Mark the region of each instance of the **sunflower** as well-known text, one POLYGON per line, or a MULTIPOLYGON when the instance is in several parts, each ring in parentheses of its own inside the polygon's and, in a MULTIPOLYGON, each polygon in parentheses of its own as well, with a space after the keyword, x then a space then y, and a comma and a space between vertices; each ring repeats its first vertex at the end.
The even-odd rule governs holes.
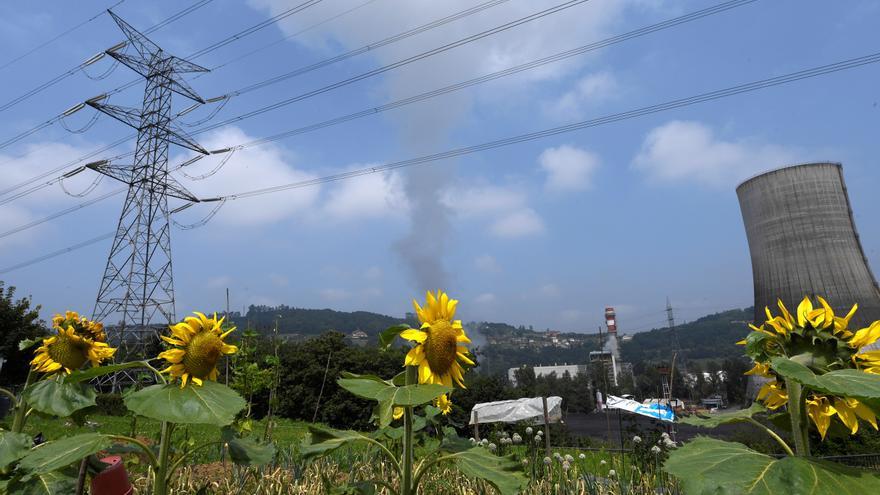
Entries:
MULTIPOLYGON (((469 344, 470 340, 465 333, 460 320, 453 320, 458 301, 450 298, 445 292, 438 290, 436 295, 427 291, 425 307, 421 306, 413 299, 413 305, 421 325, 421 329, 407 329, 400 334, 401 337, 416 343, 406 356, 404 365, 418 367, 418 383, 439 384, 452 387, 453 382, 462 388, 466 388, 463 379, 464 370, 462 363, 469 366, 474 365, 464 344, 469 344)), ((449 398, 445 396, 435 401, 441 409, 449 410, 449 398)))
POLYGON ((434 400, 434 406, 441 410, 442 415, 448 415, 451 411, 452 403, 447 394, 444 394, 434 400))
POLYGON ((57 315, 53 316, 53 326, 58 333, 50 337, 43 339, 42 344, 35 352, 35 356, 31 362, 34 370, 39 372, 50 373, 63 369, 66 374, 81 368, 88 362, 95 366, 99 366, 102 361, 112 358, 117 349, 108 346, 102 324, 79 316, 76 312, 68 311, 65 316, 57 315))
POLYGON ((189 380, 198 385, 202 385, 204 379, 216 381, 218 374, 217 363, 222 354, 234 354, 238 348, 223 341, 236 328, 233 327, 225 332, 222 331, 223 318, 217 319, 216 314, 211 318, 206 317, 203 313, 193 312, 197 317, 187 317, 183 322, 170 326, 172 336, 160 336, 163 340, 174 347, 159 354, 158 358, 164 359, 170 365, 161 372, 168 373, 173 377, 182 379, 180 387, 184 388, 189 380))
MULTIPOLYGON (((870 373, 880 374, 880 351, 861 351, 863 347, 880 340, 880 321, 876 321, 867 327, 854 332, 847 328, 859 305, 853 305, 845 317, 837 316, 824 298, 816 297, 820 307, 814 307, 809 297, 804 297, 794 314, 790 313, 782 302, 778 301, 780 316, 774 316, 769 308, 765 308, 767 319, 761 326, 749 325, 754 332, 744 340, 737 343, 749 346, 749 354, 755 361, 754 367, 745 373, 771 379, 759 389, 757 398, 770 409, 777 409, 787 403, 788 397, 784 382, 772 369, 769 362, 771 358, 779 356, 790 356, 810 351, 816 362, 823 362, 827 364, 812 370, 819 374, 831 369, 854 368, 870 373), (760 346, 748 344, 761 342, 760 346)), ((824 440, 832 419, 836 416, 853 435, 859 430, 859 419, 878 429, 875 413, 866 405, 853 398, 812 393, 806 400, 807 414, 824 440)))

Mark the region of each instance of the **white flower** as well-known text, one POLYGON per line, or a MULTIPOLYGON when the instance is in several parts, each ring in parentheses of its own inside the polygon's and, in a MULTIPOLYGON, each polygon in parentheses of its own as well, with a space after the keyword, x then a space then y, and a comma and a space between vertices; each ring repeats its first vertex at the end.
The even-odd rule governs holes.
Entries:
POLYGON ((670 438, 668 433, 667 432, 663 432, 662 434, 661 432, 661 437, 664 441, 665 440, 670 438))
POLYGON ((475 438, 471 437, 470 439, 469 437, 469 441, 473 444, 477 442, 476 441, 475 438))
POLYGON ((488 439, 485 439, 485 438, 480 441, 481 445, 484 446, 488 445, 488 439))
POLYGON ((525 466, 527 466, 529 463, 528 459, 523 459, 522 461, 522 465, 525 466))
POLYGON ((677 448, 677 443, 669 439, 668 439, 664 442, 664 446, 668 448, 677 448))
POLYGON ((488 447, 489 450, 494 452, 497 448, 496 444, 494 443, 490 443, 489 442, 488 447))
POLYGON ((544 456, 543 461, 545 465, 550 465, 552 461, 551 461, 550 457, 545 457, 544 456))
POLYGON ((613 478, 614 477, 616 476, 616 471, 614 469, 610 469, 608 473, 608 476, 613 478))
POLYGON ((600 459, 600 465, 604 466, 605 465, 607 464, 606 460, 602 459, 601 461, 600 459))
POLYGON ((512 437, 512 441, 514 444, 518 444, 522 442, 522 438, 518 433, 514 433, 512 437))
POLYGON ((587 456, 583 453, 580 453, 578 457, 580 460, 584 460, 586 457, 587 456))
POLYGON ((564 471, 568 471, 570 469, 570 465, 568 461, 564 462, 563 461, 562 467, 564 471))
POLYGON ((530 427, 526 427, 525 432, 527 435, 531 435, 533 432, 533 428, 529 426, 530 427))
POLYGON ((642 439, 638 436, 634 436, 632 440, 634 442, 632 443, 638 444, 642 442, 642 439))
POLYGON ((662 451, 662 449, 658 446, 653 446, 650 451, 656 455, 659 455, 662 451))
POLYGON ((540 443, 542 439, 540 435, 537 435, 534 437, 535 443, 540 443))
POLYGON ((557 452, 554 452, 553 455, 554 458, 558 459, 562 459, 562 455, 557 452))
POLYGON ((543 430, 539 429, 540 430, 537 430, 536 434, 538 435, 542 435, 544 434, 543 430))
POLYGON ((567 454, 564 457, 567 462, 569 462, 569 463, 574 461, 574 459, 571 455, 567 454))

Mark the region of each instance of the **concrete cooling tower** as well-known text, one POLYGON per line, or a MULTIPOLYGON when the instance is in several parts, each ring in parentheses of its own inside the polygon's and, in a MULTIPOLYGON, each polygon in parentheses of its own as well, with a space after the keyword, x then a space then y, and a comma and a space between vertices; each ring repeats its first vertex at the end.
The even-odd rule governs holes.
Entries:
POLYGON ((812 163, 781 168, 759 175, 740 184, 736 189, 745 226, 751 257, 754 285, 755 321, 765 321, 764 307, 768 306, 776 312, 776 299, 781 298, 792 311, 805 295, 824 296, 837 314, 845 315, 853 303, 858 303, 859 309, 851 323, 851 327, 861 328, 880 317, 880 290, 869 266, 858 237, 840 163, 812 163))

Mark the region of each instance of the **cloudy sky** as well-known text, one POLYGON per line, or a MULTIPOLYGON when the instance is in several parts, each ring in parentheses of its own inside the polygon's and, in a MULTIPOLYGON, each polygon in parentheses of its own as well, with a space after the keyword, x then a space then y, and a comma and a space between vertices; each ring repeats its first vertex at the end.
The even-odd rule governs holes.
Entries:
MULTIPOLYGON (((411 298, 430 288, 445 288, 460 300, 460 317, 590 332, 603 322, 603 307, 615 305, 623 333, 662 325, 667 296, 681 321, 714 311, 751 305, 751 266, 734 186, 752 174, 787 164, 823 160, 842 161, 862 243, 876 271, 880 265, 880 201, 878 64, 738 96, 406 168, 227 202, 204 227, 172 230, 177 313, 223 308, 228 287, 234 310, 256 303, 404 314, 411 298)), ((415 103, 236 152, 213 176, 223 156, 206 157, 175 177, 199 197, 232 194, 353 171, 586 120, 876 52, 880 6, 876 2, 760 1, 665 30, 415 103)), ((315 96, 298 97, 564 3, 539 0, 325 0, 192 60, 215 71, 188 81, 203 98, 220 96, 482 5, 475 12, 347 59, 235 96, 208 122, 217 104, 190 112, 179 121, 206 149, 219 149, 391 103, 605 39, 716 4, 701 0, 591 0, 315 96), (234 118, 293 97, 300 100, 248 118, 234 118), (198 133, 207 125, 234 119, 231 123, 198 133)), ((110 0, 72 2, 3 2, 0 6, 1 143, 83 101, 138 78, 123 65, 100 79, 113 65, 105 58, 15 106, 5 104, 123 39, 110 17, 104 14, 19 60, 13 59, 110 6, 110 0)), ((2 233, 120 188, 108 178, 83 198, 69 196, 87 191, 96 177, 84 172, 59 183, 7 202, 14 193, 0 195, 0 270, 114 231, 124 197, 118 195, 10 236, 2 233)), ((195 2, 206 5, 149 34, 166 51, 184 58, 302 3, 284 0, 186 2, 126 0, 114 10, 142 31, 195 2)), ((70 308, 90 313, 111 241, 104 241, 0 275, 43 306, 45 314, 70 308)), ((84 133, 71 133, 58 123, 0 149, 0 192, 133 133, 118 121, 102 116, 84 133)), ((140 83, 109 98, 111 104, 140 106, 144 86, 140 83)), ((179 225, 195 224, 211 212, 211 205, 196 205, 174 216, 179 225)), ((63 121, 73 131, 89 124, 93 111, 84 108, 63 121)), ((170 164, 185 162, 193 153, 172 146, 170 164)), ((135 146, 129 141, 95 158, 127 153, 135 146)), ((175 94, 176 111, 192 103, 175 94)))

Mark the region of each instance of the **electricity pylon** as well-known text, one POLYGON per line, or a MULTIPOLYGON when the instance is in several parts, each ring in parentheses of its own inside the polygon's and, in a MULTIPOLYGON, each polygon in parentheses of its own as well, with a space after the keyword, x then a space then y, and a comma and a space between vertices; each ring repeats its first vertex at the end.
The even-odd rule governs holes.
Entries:
MULTIPOLYGON (((168 174, 168 150, 170 142, 203 154, 209 153, 172 123, 171 108, 171 93, 177 93, 200 103, 205 102, 178 74, 209 71, 202 67, 166 53, 157 45, 112 12, 108 11, 127 38, 128 53, 124 53, 119 45, 104 52, 146 78, 142 109, 134 109, 101 103, 106 97, 100 96, 87 101, 88 105, 136 129, 137 140, 133 165, 115 165, 106 160, 89 164, 89 168, 128 185, 128 191, 94 307, 93 319, 106 322, 109 343, 119 347, 120 358, 143 357, 148 346, 154 341, 157 327, 166 325, 176 320, 173 284, 168 197, 198 203, 196 197, 168 174), (108 319, 113 315, 119 315, 118 323, 108 319)), ((134 381, 134 376, 123 372, 113 375, 106 380, 115 389, 134 381)))

